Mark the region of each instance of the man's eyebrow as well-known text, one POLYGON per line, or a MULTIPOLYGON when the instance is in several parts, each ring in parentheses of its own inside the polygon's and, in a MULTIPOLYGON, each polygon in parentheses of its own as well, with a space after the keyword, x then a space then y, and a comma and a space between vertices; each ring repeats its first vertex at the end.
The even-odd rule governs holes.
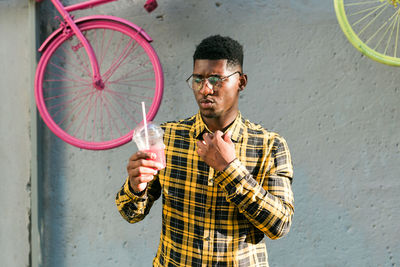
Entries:
POLYGON ((204 76, 200 74, 193 73, 192 75, 198 77, 221 77, 224 75, 216 74, 211 74, 204 76))

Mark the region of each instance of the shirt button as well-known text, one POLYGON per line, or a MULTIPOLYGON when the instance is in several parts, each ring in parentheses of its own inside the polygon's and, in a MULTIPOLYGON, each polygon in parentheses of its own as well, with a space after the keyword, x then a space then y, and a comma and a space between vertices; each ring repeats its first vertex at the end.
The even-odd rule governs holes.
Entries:
POLYGON ((210 241, 210 237, 207 237, 203 239, 206 241, 210 241))

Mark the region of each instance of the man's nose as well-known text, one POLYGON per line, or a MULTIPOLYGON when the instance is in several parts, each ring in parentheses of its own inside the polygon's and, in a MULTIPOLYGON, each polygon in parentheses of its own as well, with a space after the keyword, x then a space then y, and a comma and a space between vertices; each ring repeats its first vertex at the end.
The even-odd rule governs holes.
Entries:
POLYGON ((214 90, 213 92, 213 87, 206 78, 203 83, 199 92, 202 94, 206 95, 213 94, 214 90))

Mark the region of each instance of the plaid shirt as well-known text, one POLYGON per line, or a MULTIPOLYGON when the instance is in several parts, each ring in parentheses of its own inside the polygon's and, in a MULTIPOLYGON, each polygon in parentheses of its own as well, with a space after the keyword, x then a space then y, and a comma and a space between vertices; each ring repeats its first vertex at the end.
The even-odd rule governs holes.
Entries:
POLYGON ((260 126, 243 119, 240 113, 229 129, 232 133, 237 158, 222 172, 216 171, 205 163, 196 152, 197 146, 196 141, 202 138, 202 134, 208 130, 199 113, 188 119, 161 125, 165 131, 164 137, 167 167, 160 171, 141 196, 135 195, 130 187, 127 179, 121 190, 117 193, 116 204, 121 214, 130 223, 141 221, 148 213, 153 203, 162 195, 163 204, 161 237, 157 254, 153 261, 153 266, 268 266, 266 246, 262 241, 265 235, 272 239, 280 238, 289 231, 294 210, 294 202, 291 187, 293 171, 290 154, 285 140, 276 133, 266 131, 260 126))

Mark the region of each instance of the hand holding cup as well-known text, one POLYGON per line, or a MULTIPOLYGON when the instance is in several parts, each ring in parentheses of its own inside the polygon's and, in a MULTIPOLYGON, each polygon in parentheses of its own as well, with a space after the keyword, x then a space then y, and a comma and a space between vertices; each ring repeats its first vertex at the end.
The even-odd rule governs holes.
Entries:
POLYGON ((150 122, 145 125, 142 125, 136 128, 133 135, 133 139, 137 146, 139 151, 131 156, 127 168, 129 176, 130 185, 135 192, 141 192, 146 189, 147 183, 152 180, 159 170, 163 169, 166 165, 165 160, 165 155, 164 150, 165 146, 163 142, 163 130, 158 126, 150 122))

